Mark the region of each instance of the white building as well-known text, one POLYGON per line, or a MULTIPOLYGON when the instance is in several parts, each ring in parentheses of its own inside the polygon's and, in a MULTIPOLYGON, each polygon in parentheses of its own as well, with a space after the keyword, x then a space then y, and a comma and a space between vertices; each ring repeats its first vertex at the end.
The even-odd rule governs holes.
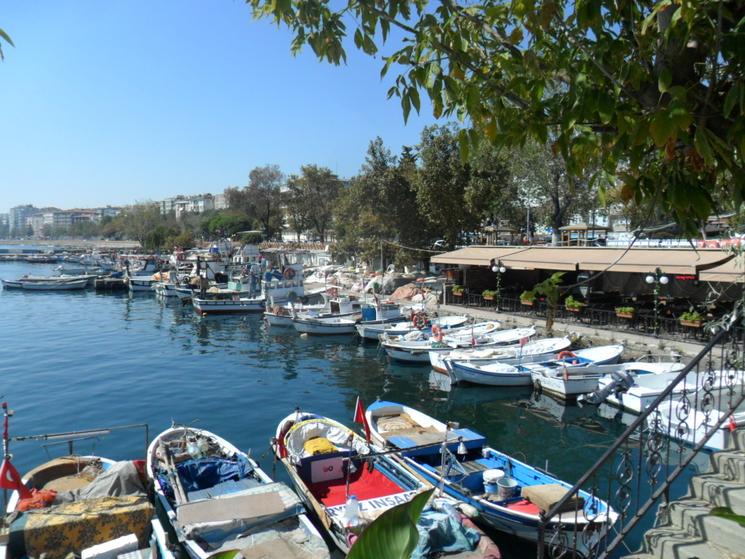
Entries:
POLYGON ((32 205, 23 205, 11 208, 9 214, 9 229, 11 235, 20 236, 24 236, 27 225, 27 218, 37 213, 39 210, 32 205))
POLYGON ((167 198, 160 202, 160 211, 162 215, 166 215, 171 212, 175 213, 176 218, 179 220, 184 213, 196 213, 198 214, 215 209, 215 197, 211 194, 202 194, 204 195, 184 196, 180 195, 175 197, 167 198))

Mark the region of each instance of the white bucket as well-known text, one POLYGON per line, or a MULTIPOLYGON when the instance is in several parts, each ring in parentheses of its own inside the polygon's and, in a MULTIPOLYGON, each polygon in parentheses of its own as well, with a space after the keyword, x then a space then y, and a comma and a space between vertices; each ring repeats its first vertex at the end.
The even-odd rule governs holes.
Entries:
POLYGON ((497 480, 498 491, 498 495, 501 500, 510 499, 515 495, 518 485, 517 481, 510 477, 504 476, 497 480))
POLYGON ((506 475, 503 470, 499 469, 490 469, 483 472, 483 480, 485 493, 490 494, 498 494, 498 488, 497 481, 506 475))

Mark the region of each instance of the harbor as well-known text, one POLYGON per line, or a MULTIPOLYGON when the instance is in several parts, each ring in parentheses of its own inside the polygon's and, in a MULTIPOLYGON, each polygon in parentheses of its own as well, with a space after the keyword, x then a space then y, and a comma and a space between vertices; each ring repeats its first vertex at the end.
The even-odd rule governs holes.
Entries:
MULTIPOLYGON (((269 325, 260 311, 237 315, 200 314, 178 297, 158 297, 150 291, 51 290, 2 290, 0 300, 9 323, 15 324, 11 343, 4 349, 5 397, 15 409, 11 432, 73 431, 106 425, 147 424, 151 436, 174 423, 215 433, 248 453, 272 478, 291 483, 270 445, 278 425, 294 408, 328 417, 352 427, 357 399, 373 405, 377 400, 402 403, 439 420, 477 429, 491 446, 525 464, 535 465, 571 486, 634 419, 634 415, 605 404, 598 406, 581 405, 534 390, 530 375, 518 386, 490 386, 462 384, 428 366, 387 357, 384 345, 359 340, 354 329, 343 334, 317 335, 269 325)), ((683 342, 662 347, 656 338, 621 339, 604 331, 559 321, 553 334, 567 336, 567 343, 599 346, 621 340, 629 346, 623 360, 634 360, 657 351, 666 360, 687 361, 702 345, 683 342)), ((544 336, 539 320, 477 307, 443 304, 441 291, 429 312, 456 319, 460 315, 497 332, 516 332, 501 343, 517 343, 519 337, 544 336)), ((90 436, 76 442, 75 453, 104 455, 114 459, 143 459, 141 435, 125 436, 90 436)), ((17 442, 12 444, 13 462, 23 473, 64 448, 17 442)), ((486 526, 504 558, 535 557, 535 543, 486 526)), ((0 262, 0 277, 44 276, 56 273, 53 263, 0 262)), ((684 494, 691 477, 709 470, 706 451, 690 462, 670 490, 671 499, 684 494)), ((625 538, 623 555, 639 547, 643 532, 652 526, 648 519, 625 538)), ((471 326, 464 345, 466 353, 479 334, 471 326)), ((418 311, 404 311, 403 321, 418 311)))

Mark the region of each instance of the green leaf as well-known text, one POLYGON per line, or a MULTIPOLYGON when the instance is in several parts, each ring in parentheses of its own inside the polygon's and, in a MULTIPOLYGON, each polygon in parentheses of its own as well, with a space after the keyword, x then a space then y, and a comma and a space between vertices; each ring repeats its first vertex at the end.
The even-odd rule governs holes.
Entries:
POLYGON ((714 156, 713 151, 706 137, 705 130, 701 127, 697 127, 694 139, 694 146, 699 155, 702 157, 707 165, 711 165, 714 160, 714 156))
POLYGON ((661 93, 664 93, 668 91, 672 84, 672 72, 668 68, 664 68, 660 73, 658 77, 658 88, 661 93))
POLYGON ((600 119, 603 124, 608 124, 612 120, 613 116, 614 109, 613 98, 609 95, 605 94, 599 96, 598 100, 598 111, 600 119))
POLYGON ((434 488, 417 495, 410 501, 389 509, 382 514, 365 529, 350 550, 347 559, 409 559, 419 540, 419 535, 416 525, 421 513, 434 490, 434 488))
POLYGON ((732 85, 725 99, 724 104, 724 113, 725 117, 729 117, 736 104, 739 99, 739 91, 742 85, 740 82, 737 82, 732 85))
POLYGON ((674 133, 675 129, 673 123, 669 117, 667 111, 663 110, 657 112, 650 124, 649 131, 656 145, 659 147, 663 146, 674 133))
POLYGON ((418 90, 415 88, 410 88, 409 92, 411 99, 412 104, 415 109, 418 114, 420 110, 420 98, 418 90))

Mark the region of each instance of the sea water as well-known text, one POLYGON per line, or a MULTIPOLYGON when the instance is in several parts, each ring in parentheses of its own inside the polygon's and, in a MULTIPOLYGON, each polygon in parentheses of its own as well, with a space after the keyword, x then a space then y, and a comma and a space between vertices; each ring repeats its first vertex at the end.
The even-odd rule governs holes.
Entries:
MULTIPOLYGON (((524 388, 450 387, 445 377, 424 366, 390 363, 376 344, 362 343, 356 336, 300 336, 291 328, 269 328, 259 315, 201 318, 179 301, 162 302, 149 294, 108 294, 91 291, 59 292, 0 291, 0 394, 15 412, 10 423, 11 436, 62 432, 130 424, 148 423, 150 438, 175 422, 211 430, 251 453, 271 476, 275 465, 268 448, 278 422, 298 406, 351 425, 357 396, 368 404, 379 398, 404 403, 444 421, 456 421, 485 435, 492 446, 530 464, 542 467, 573 484, 626 428, 619 416, 604 420, 595 409, 567 406, 524 388)), ((96 453, 116 459, 144 457, 144 438, 142 430, 133 429, 76 441, 74 451, 80 453, 96 453)), ((15 465, 23 472, 51 456, 63 455, 69 448, 56 441, 10 443, 15 465)), ((51 274, 55 265, 0 262, 0 279, 14 279, 28 272, 35 275, 51 274)), ((534 557, 535 549, 494 534, 506 557, 534 557)), ((675 486, 674 494, 682 494, 695 465, 675 486)), ((629 543, 632 548, 639 542, 639 529, 629 543)), ((278 466, 275 473, 281 479, 288 479, 278 466)))

